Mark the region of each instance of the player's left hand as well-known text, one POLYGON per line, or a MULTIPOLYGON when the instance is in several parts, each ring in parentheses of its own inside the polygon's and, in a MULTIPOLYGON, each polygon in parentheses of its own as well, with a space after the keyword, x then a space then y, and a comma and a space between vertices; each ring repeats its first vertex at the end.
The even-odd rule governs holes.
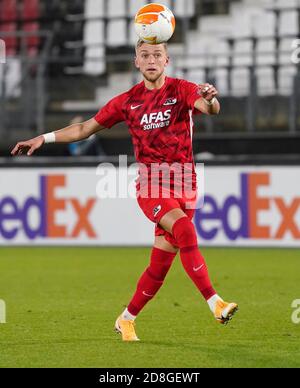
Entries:
POLYGON ((210 101, 214 98, 219 94, 217 89, 212 85, 208 83, 204 83, 206 84, 201 84, 199 85, 202 97, 206 99, 208 101, 210 101))

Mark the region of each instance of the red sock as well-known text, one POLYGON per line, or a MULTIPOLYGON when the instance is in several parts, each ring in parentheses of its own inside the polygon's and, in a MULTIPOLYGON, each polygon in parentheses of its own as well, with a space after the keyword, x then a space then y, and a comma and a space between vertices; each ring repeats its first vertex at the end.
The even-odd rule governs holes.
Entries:
POLYGON ((194 226, 188 217, 185 217, 180 219, 174 224, 172 232, 175 239, 180 250, 181 261, 185 270, 206 300, 210 299, 216 292, 213 288, 210 279, 205 261, 198 248, 197 237, 194 226))
POLYGON ((143 274, 140 279, 138 283, 136 291, 131 301, 128 306, 128 310, 132 315, 137 316, 143 308, 156 294, 159 290, 163 284, 165 278, 172 264, 176 254, 164 251, 157 248, 153 248, 151 258, 150 265, 143 274))

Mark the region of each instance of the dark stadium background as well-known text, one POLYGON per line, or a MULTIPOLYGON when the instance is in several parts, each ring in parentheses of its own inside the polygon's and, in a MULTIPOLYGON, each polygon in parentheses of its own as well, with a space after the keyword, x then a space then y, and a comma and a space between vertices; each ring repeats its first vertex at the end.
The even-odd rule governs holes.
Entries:
MULTIPOLYGON (((171 75, 186 78, 198 83, 206 81, 214 83, 220 88, 220 98, 222 105, 222 116, 213 119, 197 120, 197 129, 195 137, 195 153, 208 152, 217 158, 224 155, 228 156, 227 160, 244 160, 295 161, 299 153, 299 65, 291 63, 292 52, 297 50, 290 45, 299 37, 299 5, 294 2, 258 1, 254 0, 245 2, 249 9, 251 26, 242 23, 234 24, 235 19, 229 20, 230 11, 237 14, 240 1, 218 0, 191 0, 184 2, 179 0, 166 2, 176 14, 177 22, 176 32, 170 43, 170 53, 172 58, 171 75), (268 10, 268 18, 256 17, 253 9, 261 7, 268 10), (203 16, 211 16, 203 21, 203 16)), ((133 52, 135 37, 132 31, 132 20, 135 12, 145 1, 100 1, 96 12, 83 1, 3 0, 1 4, 0 23, 1 35, 7 42, 8 56, 17 56, 18 60, 8 63, 10 82, 2 84, 0 126, 2 137, 0 152, 3 157, 8 156, 8 150, 16 140, 63 127, 78 115, 85 119, 93 116, 109 98, 113 96, 114 90, 121 92, 139 79, 133 65, 133 52)), ((100 134, 102 148, 107 155, 134 154, 127 129, 121 126, 100 134)), ((39 155, 69 155, 68 147, 46 147, 39 155)))

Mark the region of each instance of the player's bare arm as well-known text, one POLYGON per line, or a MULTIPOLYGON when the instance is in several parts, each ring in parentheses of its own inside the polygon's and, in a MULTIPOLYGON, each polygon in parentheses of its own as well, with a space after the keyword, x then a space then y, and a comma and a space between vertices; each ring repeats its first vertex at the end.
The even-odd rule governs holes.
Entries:
POLYGON ((20 142, 19 142, 10 153, 15 156, 20 155, 26 153, 30 156, 38 149, 43 146, 46 142, 69 143, 80 141, 89 138, 93 134, 98 132, 104 129, 104 127, 98 124, 96 120, 93 118, 82 123, 77 123, 46 135, 41 135, 29 140, 20 142), (47 138, 50 138, 50 141, 47 141, 47 138))
POLYGON ((200 85, 202 97, 197 100, 196 101, 194 107, 198 110, 205 114, 210 115, 215 115, 219 114, 220 110, 220 104, 216 97, 218 96, 218 92, 217 90, 213 85, 206 83, 207 84, 200 85))

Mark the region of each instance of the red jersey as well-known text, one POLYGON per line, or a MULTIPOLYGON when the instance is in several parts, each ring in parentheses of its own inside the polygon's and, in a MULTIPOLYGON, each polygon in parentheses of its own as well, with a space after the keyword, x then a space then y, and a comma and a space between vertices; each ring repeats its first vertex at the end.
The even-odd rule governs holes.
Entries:
MULTIPOLYGON (((201 94, 199 86, 184 80, 166 77, 165 83, 162 88, 150 90, 146 88, 144 82, 138 84, 128 91, 114 98, 96 114, 95 120, 104 127, 109 128, 118 123, 123 121, 127 124, 132 137, 136 161, 150 167, 153 163, 158 164, 166 163, 170 165, 175 163, 182 165, 190 163, 191 175, 196 182, 194 164, 192 143, 193 131, 193 124, 192 115, 201 113, 194 108, 195 101, 201 97, 201 94)), ((142 174, 140 169, 140 180, 142 181, 142 174)))

